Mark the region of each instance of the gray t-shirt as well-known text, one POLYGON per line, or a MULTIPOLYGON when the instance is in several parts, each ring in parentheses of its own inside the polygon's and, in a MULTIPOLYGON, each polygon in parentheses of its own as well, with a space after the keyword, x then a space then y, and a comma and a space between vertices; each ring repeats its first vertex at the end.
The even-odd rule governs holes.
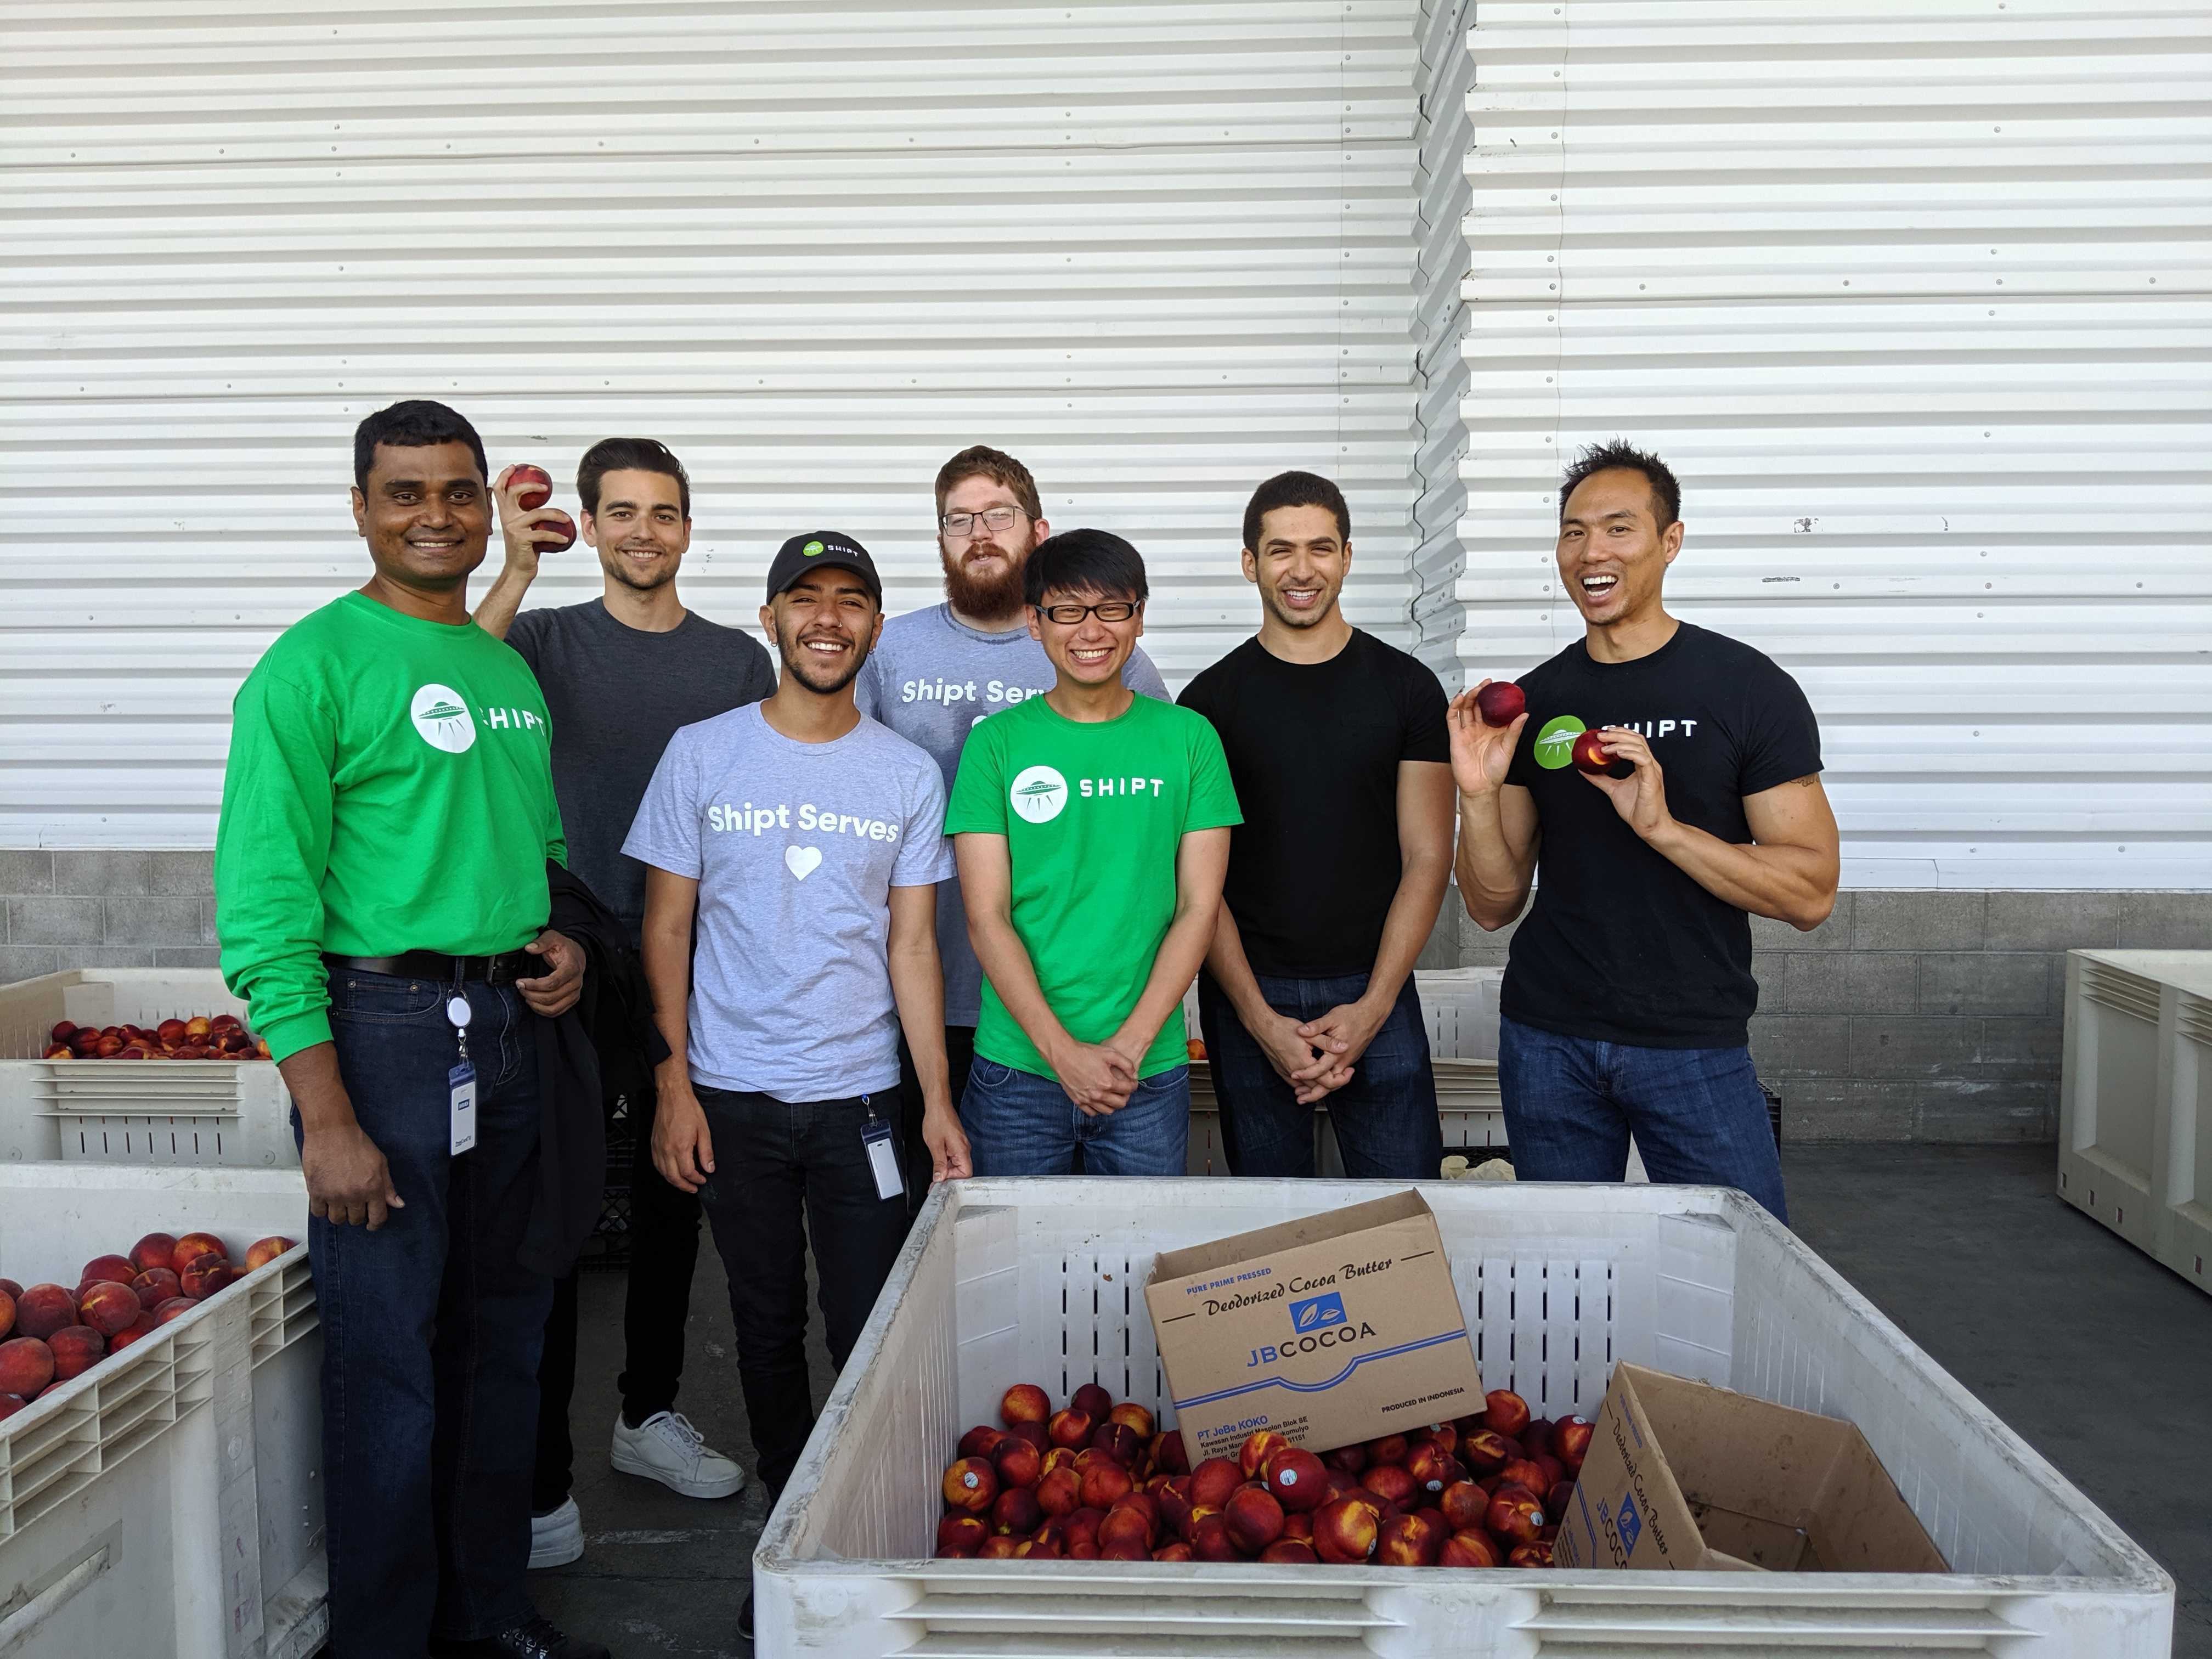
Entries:
MULTIPOLYGON (((887 620, 880 641, 854 684, 859 708, 926 750, 937 763, 949 794, 968 734, 975 723, 996 711, 1050 690, 1057 676, 1043 648, 1022 626, 1005 632, 981 632, 955 619, 948 603, 887 620)), ((938 931, 947 1024, 975 1027, 980 1018, 982 974, 969 936, 958 882, 950 878, 938 889, 938 931)), ((1139 647, 1123 668, 1123 684, 1141 695, 1167 702, 1172 699, 1150 657, 1139 647)))
POLYGON ((682 729, 672 737, 653 775, 623 850, 631 859, 700 882, 688 1027, 690 1073, 696 1084, 802 1102, 842 1098, 892 1086, 899 1079, 896 1012, 887 964, 890 888, 929 885, 951 876, 954 859, 942 830, 947 797, 930 757, 872 719, 830 743, 801 743, 775 732, 755 705, 682 729))
POLYGON ((552 778, 568 842, 568 866, 636 934, 642 921, 644 867, 622 854, 623 845, 656 763, 678 729, 762 699, 775 690, 776 675, 769 653, 756 638, 690 613, 672 630, 659 634, 630 628, 610 615, 601 599, 520 613, 510 627, 506 641, 525 658, 539 684, 550 718, 552 778))

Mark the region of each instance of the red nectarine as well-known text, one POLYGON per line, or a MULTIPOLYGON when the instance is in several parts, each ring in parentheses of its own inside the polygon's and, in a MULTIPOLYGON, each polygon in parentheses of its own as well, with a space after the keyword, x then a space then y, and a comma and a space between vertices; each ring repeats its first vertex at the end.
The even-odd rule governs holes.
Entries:
POLYGON ((1267 1488, 1285 1511, 1310 1511, 1325 1501, 1328 1489, 1327 1471, 1317 1457, 1302 1448, 1290 1447, 1276 1454, 1269 1462, 1267 1477, 1267 1488))
POLYGON ((0 1392, 31 1399, 53 1380, 56 1363, 52 1351, 43 1340, 21 1335, 0 1344, 0 1392))
POLYGON ((1447 1567, 1491 1569, 1502 1565, 1502 1558, 1496 1546, 1481 1530, 1466 1529, 1456 1532, 1445 1540, 1440 1551, 1438 1565, 1447 1567))
POLYGON ((1243 1476, 1248 1480, 1262 1477, 1268 1460, 1277 1452, 1289 1449, 1290 1443, 1285 1436, 1269 1428, 1255 1431, 1248 1437, 1240 1448, 1238 1461, 1243 1476))
POLYGON ((1044 1423, 1050 1415, 1049 1400, 1044 1390, 1036 1384, 1024 1383, 1009 1388, 1002 1398, 1000 1408, 1002 1420, 1010 1430, 1023 1422, 1044 1423))
POLYGON ((1516 684, 1508 681, 1492 681, 1479 689, 1475 700, 1477 711, 1486 726, 1498 727, 1509 726, 1526 710, 1526 696, 1516 684))
POLYGON ((1264 1490, 1247 1486, 1232 1493, 1223 1510, 1223 1519, 1232 1541, 1246 1555, 1256 1553, 1280 1536, 1285 1518, 1281 1505, 1264 1490))
POLYGON ((1517 1436, 1531 1419, 1526 1401, 1520 1395, 1509 1390, 1497 1389, 1486 1394, 1485 1427, 1502 1435, 1517 1436))
POLYGON ((1334 1564, 1352 1564, 1366 1561, 1373 1553, 1379 1541, 1380 1521, 1373 1508, 1354 1495, 1334 1500, 1313 1513, 1313 1547, 1320 1559, 1334 1564))
POLYGON ((15 1297, 16 1310, 15 1328, 21 1336, 43 1340, 76 1322, 75 1299, 68 1290, 56 1284, 46 1283, 30 1286, 15 1297))
POLYGON ((169 1266, 183 1278, 187 1267, 201 1254, 212 1254, 227 1262, 228 1259, 227 1248, 222 1241, 205 1232, 192 1232, 179 1238, 173 1250, 169 1266))
POLYGON ((1215 1457, 1204 1460, 1194 1471, 1190 1478, 1190 1497, 1194 1506, 1219 1510, 1224 1506, 1230 1495, 1244 1480, 1243 1474, 1237 1464, 1224 1458, 1215 1457))
POLYGON ((988 1461, 969 1456, 957 1461, 947 1468, 942 1480, 943 1496, 951 1509, 982 1514, 988 1511, 998 1493, 998 1482, 994 1468, 988 1461))
POLYGON ((104 1338, 112 1336, 138 1319, 144 1311, 136 1291, 127 1284, 103 1279, 88 1285, 79 1300, 78 1311, 81 1321, 104 1338))
POLYGON ((1261 1551, 1257 1559, 1261 1563, 1277 1565, 1315 1565, 1320 1560, 1310 1540, 1285 1536, 1277 1540, 1261 1551))
POLYGON ((1385 1522, 1379 1530, 1376 1547, 1373 1559, 1376 1565, 1406 1566, 1434 1565, 1443 1540, 1431 1523, 1418 1514, 1400 1514, 1385 1522))
POLYGON ((1078 1385, 1071 1395, 1069 1404, 1071 1408, 1087 1413, 1094 1425, 1107 1419, 1114 1403, 1111 1395, 1101 1385, 1094 1381, 1078 1385))
POLYGON ((99 1331, 85 1325, 71 1325, 54 1333, 46 1343, 53 1357, 54 1377, 57 1382, 74 1377, 98 1364, 106 1355, 106 1340, 99 1331))

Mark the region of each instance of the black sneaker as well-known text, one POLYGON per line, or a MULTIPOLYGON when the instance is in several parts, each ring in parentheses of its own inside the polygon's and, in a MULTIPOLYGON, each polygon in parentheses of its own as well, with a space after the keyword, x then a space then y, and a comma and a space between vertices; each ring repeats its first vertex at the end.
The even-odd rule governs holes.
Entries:
POLYGON ((490 1638, 472 1641, 433 1640, 430 1645, 431 1659, 612 1659, 609 1650, 601 1644, 563 1633, 544 1616, 534 1614, 525 1622, 490 1638))
POLYGON ((754 1595, 749 1590, 741 1606, 738 1618, 738 1629, 740 1638, 750 1644, 754 1641, 754 1595))

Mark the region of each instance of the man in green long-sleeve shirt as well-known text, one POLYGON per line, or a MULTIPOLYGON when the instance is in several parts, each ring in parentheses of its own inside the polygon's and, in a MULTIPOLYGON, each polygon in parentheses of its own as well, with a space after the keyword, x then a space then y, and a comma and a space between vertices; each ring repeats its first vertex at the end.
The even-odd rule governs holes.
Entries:
POLYGON ((245 1000, 292 1093, 310 1206, 309 1237, 322 1323, 325 1508, 334 1659, 426 1653, 519 1659, 606 1659, 605 1647, 563 1635, 533 1612, 525 1587, 539 1346, 553 1285, 519 1260, 535 1187, 540 1109, 535 1024, 574 1005, 584 968, 580 947, 549 927, 548 860, 565 861, 542 695, 521 657, 470 621, 465 580, 483 558, 492 516, 482 441, 466 420, 441 404, 414 400, 372 414, 356 431, 353 509, 375 568, 367 585, 304 618, 271 646, 238 693, 216 858, 217 926, 226 981, 245 1000))

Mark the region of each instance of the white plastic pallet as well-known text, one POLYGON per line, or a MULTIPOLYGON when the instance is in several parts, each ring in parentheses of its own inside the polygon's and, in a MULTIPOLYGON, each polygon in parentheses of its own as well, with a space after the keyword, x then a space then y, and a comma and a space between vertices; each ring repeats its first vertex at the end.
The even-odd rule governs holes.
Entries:
MULTIPOLYGON (((319 1317, 304 1246, 249 1274, 207 1302, 0 1423, 0 1653, 7 1659, 305 1659, 326 1638, 319 1472, 319 1317)), ((239 1250, 271 1232, 304 1237, 307 1200, 297 1172, 133 1169, 48 1164, 0 1165, 0 1272, 23 1283, 73 1283, 84 1261, 153 1231, 212 1230, 239 1250)))
POLYGON ((2197 1285, 2212 1291, 2212 951, 2076 951, 2069 952, 2057 1177, 2058 1195, 2197 1285))
POLYGON ((73 969, 0 987, 0 1160, 278 1169, 298 1167, 289 1122, 290 1099, 276 1066, 266 1060, 46 1060, 41 1059, 55 1024, 156 1025, 165 1018, 248 1012, 213 969, 73 969))
POLYGON ((1708 1188, 1437 1182, 1421 1188, 1437 1215, 1487 1387, 1514 1387, 1545 1414, 1593 1408, 1617 1359, 1630 1359, 1858 1423, 1955 1571, 1947 1575, 1662 1574, 1144 1563, 934 1561, 939 1478, 964 1428, 994 1419, 1004 1388, 1030 1380, 1060 1396, 1091 1377, 1173 1420, 1141 1292, 1155 1254, 1400 1190, 1384 1182, 972 1180, 933 1193, 766 1529, 754 1564, 759 1652, 838 1656, 1299 1656, 1458 1654, 1613 1659, 1643 1653, 1980 1654, 2007 1659, 2166 1659, 2173 1612, 2172 1582, 2094 1505, 1799 1243, 1741 1194, 1708 1188))

